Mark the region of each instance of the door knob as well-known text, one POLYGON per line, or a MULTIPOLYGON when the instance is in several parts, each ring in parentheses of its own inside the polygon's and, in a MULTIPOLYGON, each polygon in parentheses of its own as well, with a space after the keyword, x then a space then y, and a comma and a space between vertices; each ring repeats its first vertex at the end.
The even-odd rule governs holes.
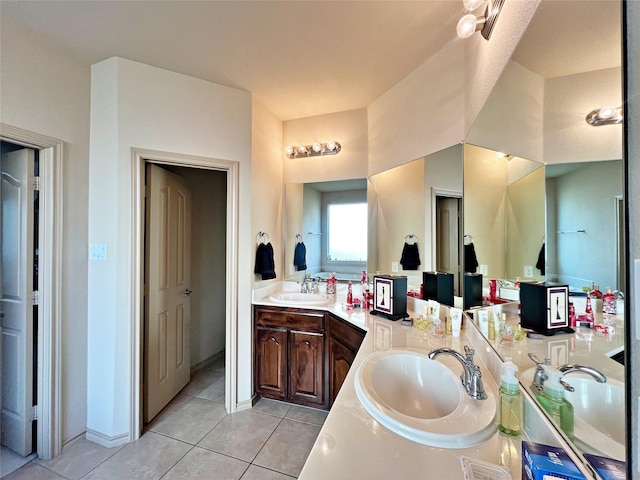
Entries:
POLYGON ((189 296, 192 292, 192 290, 186 289, 185 288, 184 295, 185 296, 189 296))

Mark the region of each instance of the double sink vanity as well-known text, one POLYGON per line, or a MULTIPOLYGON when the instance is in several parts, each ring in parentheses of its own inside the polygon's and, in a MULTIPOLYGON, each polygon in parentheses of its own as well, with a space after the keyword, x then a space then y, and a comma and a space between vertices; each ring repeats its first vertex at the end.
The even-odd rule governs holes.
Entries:
MULTIPOLYGON (((605 355, 617 348, 616 340, 585 331, 517 342, 507 346, 485 338, 466 312, 461 337, 445 336, 437 337, 411 326, 370 314, 365 308, 345 308, 346 286, 340 285, 336 296, 327 298, 322 294, 301 294, 296 282, 285 282, 254 290, 255 384, 257 395, 323 409, 331 410, 300 475, 301 479, 326 478, 431 478, 464 479, 462 460, 488 462, 509 471, 514 479, 521 478, 521 441, 526 440, 563 447, 587 478, 596 478, 586 466, 581 456, 538 406, 525 378, 536 364, 526 355, 531 352, 542 358, 551 357, 552 363, 586 363, 600 370, 610 379, 605 388, 622 385, 623 367, 605 355), (519 367, 523 405, 523 429, 521 436, 511 437, 498 432, 499 365, 510 357, 519 367), (485 400, 472 399, 462 386, 463 361, 448 352, 452 350, 465 355, 465 346, 475 350, 474 361, 481 371, 485 400), (445 352, 430 360, 428 353, 438 350, 445 352)), ((584 409, 576 398, 576 436, 581 435, 580 408, 592 416, 581 424, 587 429, 595 416, 602 416, 603 423, 611 422, 612 414, 603 413, 608 393, 598 390, 592 378, 576 372, 566 379, 584 399, 584 409), (604 402, 596 406, 588 402, 604 402)), ((592 431, 585 442, 606 447, 615 443, 600 431, 592 431)), ((414 318, 422 314, 426 302, 409 296, 407 311, 414 318)), ((506 313, 509 322, 517 321, 517 303, 499 306, 506 313)))

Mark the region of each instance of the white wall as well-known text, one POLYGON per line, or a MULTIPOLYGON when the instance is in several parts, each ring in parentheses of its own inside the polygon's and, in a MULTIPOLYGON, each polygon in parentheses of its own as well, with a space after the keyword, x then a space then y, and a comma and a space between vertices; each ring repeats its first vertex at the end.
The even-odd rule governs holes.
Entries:
MULTIPOLYGON (((186 154, 240 163, 238 252, 251 251, 251 97, 248 93, 119 58, 112 58, 92 66, 89 220, 89 242, 107 243, 109 255, 107 262, 89 262, 87 428, 93 438, 107 444, 121 443, 131 439, 131 405, 133 384, 132 331, 133 310, 132 293, 136 287, 131 274, 134 199, 132 193, 132 147, 186 154)), ((240 295, 238 299, 238 402, 249 402, 252 392, 251 369, 251 318, 250 295, 240 295)), ((252 264, 248 255, 238 255, 239 292, 249 292, 252 264)))
MULTIPOLYGON (((240 249, 240 255, 250 257, 253 289, 283 280, 284 250, 285 246, 283 240, 283 205, 284 199, 283 176, 283 165, 282 160, 284 156, 282 144, 283 129, 282 122, 278 119, 257 100, 252 98, 251 138, 251 246, 248 250, 240 249), (259 231, 267 232, 274 249, 274 256, 276 279, 262 280, 260 276, 252 274, 255 263, 256 236, 259 231)), ((240 295, 245 295, 250 292, 240 291, 240 295)))
POLYGON ((57 50, 47 41, 27 31, 14 28, 9 22, 3 22, 0 31, 0 77, 1 85, 0 106, 0 119, 2 123, 64 141, 63 154, 63 239, 63 258, 55 260, 61 261, 62 281, 61 317, 62 387, 60 407, 62 419, 61 431, 63 443, 84 432, 86 421, 86 403, 87 269, 88 246, 87 230, 90 76, 89 68, 57 50))
POLYGON ((368 147, 367 116, 367 109, 360 109, 287 121, 283 123, 283 145, 280 151, 280 157, 284 163, 284 183, 296 183, 363 178, 367 176, 368 147), (342 149, 338 154, 327 156, 289 159, 285 157, 283 148, 287 145, 308 145, 318 142, 323 143, 329 140, 340 142, 342 149))

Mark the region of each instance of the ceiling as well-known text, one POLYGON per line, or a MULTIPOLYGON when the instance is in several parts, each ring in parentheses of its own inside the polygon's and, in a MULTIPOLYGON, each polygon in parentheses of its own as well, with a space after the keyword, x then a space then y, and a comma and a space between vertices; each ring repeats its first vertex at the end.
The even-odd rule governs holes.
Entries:
MULTIPOLYGON (((456 41, 455 26, 463 11, 462 0, 313 1, 309 0, 287 1, 160 1, 148 0, 126 1, 96 0, 76 1, 30 1, 0 0, 0 21, 32 32, 87 65, 118 56, 224 85, 249 91, 282 121, 366 107, 452 40, 456 41)), ((554 76, 571 73, 580 68, 575 48, 602 51, 602 61, 611 63, 610 46, 614 35, 602 35, 602 28, 583 28, 583 21, 568 21, 557 16, 578 10, 606 24, 615 23, 619 58, 620 5, 618 0, 544 0, 539 12, 554 19, 552 23, 541 21, 523 41, 516 61, 544 76, 554 76), (565 38, 572 48, 570 55, 564 54, 565 38), (589 7, 575 9, 577 4, 589 7)))

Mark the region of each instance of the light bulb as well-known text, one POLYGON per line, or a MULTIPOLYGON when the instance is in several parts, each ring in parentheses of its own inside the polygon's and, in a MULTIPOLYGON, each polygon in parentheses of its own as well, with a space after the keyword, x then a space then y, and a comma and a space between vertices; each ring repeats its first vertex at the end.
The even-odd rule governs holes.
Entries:
POLYGON ((463 0, 463 4, 466 10, 471 12, 475 10, 482 5, 485 1, 486 0, 463 0))
POLYGON ((307 153, 307 148, 305 147, 307 146, 301 145, 297 147, 297 149, 300 154, 304 154, 307 153))
POLYGON ((327 150, 332 151, 336 149, 336 145, 334 141, 328 141, 327 143, 326 141, 326 146, 327 150))
POLYGON ((477 20, 476 16, 472 14, 465 14, 459 21, 456 28, 458 36, 463 39, 471 37, 476 30, 477 20))
POLYGON ((291 155, 293 154, 294 150, 295 149, 291 146, 286 146, 285 149, 285 153, 290 156, 291 155))
POLYGON ((317 153, 319 153, 320 152, 322 148, 320 143, 314 143, 312 146, 313 151, 317 153))
POLYGON ((615 116, 617 112, 616 108, 612 106, 605 106, 599 110, 598 115, 601 119, 609 119, 615 116))

